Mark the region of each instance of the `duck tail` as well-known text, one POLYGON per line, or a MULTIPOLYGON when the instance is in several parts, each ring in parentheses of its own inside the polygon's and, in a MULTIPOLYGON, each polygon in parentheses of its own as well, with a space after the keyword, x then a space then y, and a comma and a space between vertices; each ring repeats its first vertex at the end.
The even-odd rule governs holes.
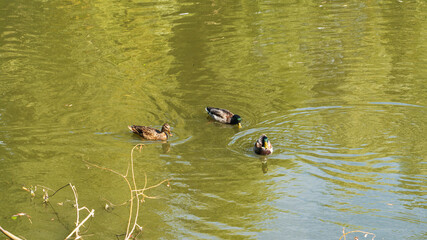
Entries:
POLYGON ((208 112, 209 113, 212 108, 213 107, 207 107, 205 108, 206 112, 208 112))
POLYGON ((136 132, 135 127, 134 129, 135 125, 130 125, 128 126, 129 130, 133 131, 131 132, 136 132))

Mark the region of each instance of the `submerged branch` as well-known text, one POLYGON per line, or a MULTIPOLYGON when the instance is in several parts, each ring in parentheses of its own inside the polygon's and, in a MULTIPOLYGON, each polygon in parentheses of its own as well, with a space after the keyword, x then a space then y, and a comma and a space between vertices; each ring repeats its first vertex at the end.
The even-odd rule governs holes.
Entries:
POLYGON ((52 197, 59 191, 64 188, 68 186, 71 186, 71 184, 69 183, 61 187, 53 193, 50 197, 52 197))
POLYGON ((350 234, 351 233, 364 233, 365 238, 369 235, 373 235, 372 239, 370 240, 374 240, 376 236, 374 233, 367 232, 358 230, 352 231, 346 233, 345 230, 345 228, 343 228, 343 235, 338 239, 341 240, 343 237, 344 239, 345 240, 346 240, 346 235, 350 234))
POLYGON ((77 213, 76 214, 76 219, 77 217, 76 224, 76 228, 64 239, 69 239, 74 233, 76 236, 75 240, 81 238, 79 234, 80 227, 91 217, 94 217, 94 209, 90 210, 86 207, 84 206, 80 208, 79 205, 78 200, 78 196, 77 191, 75 186, 70 183, 69 184, 73 191, 75 199, 75 205, 77 213), (80 220, 80 211, 82 210, 86 210, 90 213, 88 215, 81 223, 80 220))
POLYGON ((131 158, 126 171, 126 174, 123 174, 117 171, 101 166, 89 162, 84 160, 83 161, 89 165, 103 170, 111 172, 123 178, 127 185, 129 190, 130 198, 127 202, 130 202, 129 209, 129 214, 128 223, 126 229, 125 240, 130 239, 135 237, 134 233, 136 229, 142 230, 142 227, 137 223, 139 216, 140 205, 144 200, 145 198, 154 199, 158 197, 151 197, 144 194, 144 191, 155 188, 166 182, 170 182, 170 179, 166 179, 155 185, 147 187, 148 181, 146 173, 144 171, 145 179, 144 185, 142 189, 138 189, 135 175, 134 162, 134 153, 135 149, 141 150, 141 149, 144 144, 137 144, 132 148, 131 153, 131 158))
MULTIPOLYGON (((94 211, 96 210, 92 209, 92 211, 90 211, 87 217, 79 224, 77 226, 65 239, 69 239, 74 233, 78 234, 77 233, 79 229, 90 217, 94 217, 94 211)), ((77 240, 77 237, 76 238, 77 240)))
POLYGON ((22 240, 22 239, 18 237, 4 229, 0 226, 0 231, 4 234, 9 238, 13 240, 22 240))

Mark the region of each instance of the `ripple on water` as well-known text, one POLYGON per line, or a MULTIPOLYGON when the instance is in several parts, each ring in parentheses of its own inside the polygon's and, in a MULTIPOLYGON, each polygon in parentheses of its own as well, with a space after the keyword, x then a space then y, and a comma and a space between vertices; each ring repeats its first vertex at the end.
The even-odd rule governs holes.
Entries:
MULTIPOLYGON (((366 214, 367 218, 378 215, 392 221, 397 217, 395 211, 405 212, 409 209, 425 209, 425 201, 420 190, 426 185, 422 177, 423 171, 418 168, 423 159, 418 154, 425 152, 421 146, 425 143, 422 128, 425 124, 425 111, 423 107, 403 104, 377 102, 362 105, 340 106, 321 106, 301 108, 284 112, 271 112, 263 114, 263 121, 246 127, 229 139, 228 148, 233 152, 250 157, 256 157, 252 149, 254 141, 263 133, 267 134, 275 149, 273 155, 269 156, 269 172, 279 171, 284 174, 269 174, 269 181, 276 187, 275 192, 285 196, 274 204, 280 209, 288 209, 297 215, 311 206, 317 212, 321 207, 324 214, 318 218, 328 221, 343 213, 366 214), (286 177, 292 178, 284 184, 286 177), (293 163, 293 167, 284 164, 293 163), (293 196, 285 195, 291 192, 293 196)), ((419 219, 412 216, 401 221, 411 221, 419 223, 419 219)))
POLYGON ((243 154, 249 157, 260 157, 254 153, 253 148, 256 141, 262 134, 266 134, 268 138, 269 138, 273 145, 274 150, 274 154, 277 158, 281 151, 279 139, 277 136, 284 130, 280 128, 262 127, 253 128, 241 131, 233 136, 228 144, 228 149, 238 154, 243 154))
POLYGON ((398 178, 403 165, 402 153, 406 141, 410 140, 408 132, 415 138, 419 137, 419 130, 423 120, 415 118, 407 119, 403 113, 420 109, 408 104, 385 104, 371 103, 366 105, 348 106, 323 106, 299 108, 286 113, 274 112, 267 113, 262 117, 266 120, 245 128, 233 136, 228 144, 229 149, 238 154, 243 154, 248 157, 257 157, 253 152, 253 144, 261 134, 267 134, 274 147, 274 153, 268 158, 284 160, 292 159, 302 170, 312 178, 323 181, 327 184, 333 186, 335 190, 355 193, 369 190, 394 192, 400 183, 392 179, 398 178))

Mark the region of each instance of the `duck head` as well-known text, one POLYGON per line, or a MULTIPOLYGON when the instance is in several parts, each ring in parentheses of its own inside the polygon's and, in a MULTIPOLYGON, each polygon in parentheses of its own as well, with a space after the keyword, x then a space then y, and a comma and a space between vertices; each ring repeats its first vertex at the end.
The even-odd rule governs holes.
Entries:
POLYGON ((242 120, 240 116, 238 115, 233 115, 230 121, 230 124, 236 125, 237 124, 239 128, 243 127, 241 125, 241 120, 242 120))
POLYGON ((170 125, 166 123, 164 124, 163 125, 161 131, 161 132, 165 132, 166 133, 170 136, 173 136, 170 130, 170 125))
POLYGON ((264 135, 262 138, 262 147, 266 148, 267 150, 269 147, 269 141, 268 137, 264 135))

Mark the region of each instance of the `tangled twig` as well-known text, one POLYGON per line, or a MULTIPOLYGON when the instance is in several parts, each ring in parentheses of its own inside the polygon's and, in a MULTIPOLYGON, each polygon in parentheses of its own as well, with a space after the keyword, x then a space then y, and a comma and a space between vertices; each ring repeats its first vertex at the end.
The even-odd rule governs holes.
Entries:
POLYGON ((130 196, 129 203, 130 201, 129 211, 129 215, 128 222, 126 230, 125 240, 136 237, 133 235, 136 229, 142 230, 142 227, 137 223, 139 215, 140 203, 144 202, 144 199, 147 198, 152 199, 156 197, 147 196, 144 191, 155 188, 166 182, 167 182, 171 179, 166 179, 155 185, 147 187, 148 182, 146 174, 144 172, 145 178, 144 186, 142 189, 138 189, 136 182, 135 174, 134 169, 134 163, 133 154, 135 149, 139 148, 139 151, 144 145, 142 144, 137 144, 132 148, 131 153, 131 157, 126 174, 122 174, 114 170, 101 166, 88 162, 84 160, 87 164, 100 169, 111 172, 117 175, 121 176, 126 183, 128 187, 130 196), (128 179, 129 169, 130 173, 131 180, 128 179), (134 205, 136 202, 136 208, 134 205))
POLYGON ((64 239, 69 239, 74 233, 76 236, 75 240, 76 239, 82 238, 81 237, 79 234, 80 227, 91 217, 94 217, 94 209, 90 210, 86 207, 84 207, 84 206, 80 208, 78 202, 78 195, 75 186, 70 183, 69 184, 73 191, 75 198, 75 205, 77 213, 76 212, 77 217, 76 224, 76 228, 64 239), (82 210, 87 210, 89 213, 86 217, 82 222, 79 221, 80 215, 80 211, 82 210))
POLYGON ((376 236, 374 233, 367 232, 358 230, 352 231, 346 233, 345 230, 345 228, 343 228, 343 235, 338 239, 341 240, 343 237, 344 239, 345 240, 346 240, 346 235, 349 235, 347 234, 358 232, 358 233, 362 233, 366 234, 363 236, 367 237, 369 235, 373 235, 372 239, 370 240, 374 240, 376 236))

